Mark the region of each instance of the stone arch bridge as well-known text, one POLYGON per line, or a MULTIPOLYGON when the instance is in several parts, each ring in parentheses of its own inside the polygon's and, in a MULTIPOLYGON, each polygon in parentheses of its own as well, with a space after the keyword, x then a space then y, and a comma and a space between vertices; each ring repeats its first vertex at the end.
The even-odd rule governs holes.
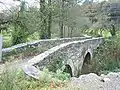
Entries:
POLYGON ((89 63, 89 62, 93 55, 93 49, 95 49, 100 46, 99 45, 103 43, 104 41, 102 37, 98 37, 100 38, 88 38, 80 39, 79 41, 79 39, 67 42, 65 42, 53 47, 42 53, 37 56, 36 56, 30 60, 28 62, 27 66, 32 66, 39 67, 41 69, 46 66, 47 67, 52 70, 56 68, 56 70, 58 66, 60 66, 64 68, 64 70, 69 69, 67 70, 71 75, 72 76, 78 76, 81 72, 84 73, 85 73, 86 70, 85 70, 87 66, 89 63))

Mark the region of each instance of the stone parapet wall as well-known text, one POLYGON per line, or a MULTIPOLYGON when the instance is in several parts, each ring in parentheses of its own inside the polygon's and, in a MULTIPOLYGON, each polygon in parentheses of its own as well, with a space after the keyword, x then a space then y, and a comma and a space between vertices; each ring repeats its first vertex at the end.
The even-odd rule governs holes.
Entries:
POLYGON ((3 57, 13 55, 17 53, 23 53, 29 51, 30 51, 30 52, 34 50, 39 52, 40 53, 41 53, 53 47, 63 43, 74 41, 82 40, 92 38, 88 36, 89 37, 77 37, 69 38, 55 39, 50 39, 40 40, 33 42, 31 42, 20 44, 7 48, 3 48, 2 51, 2 55, 3 57))

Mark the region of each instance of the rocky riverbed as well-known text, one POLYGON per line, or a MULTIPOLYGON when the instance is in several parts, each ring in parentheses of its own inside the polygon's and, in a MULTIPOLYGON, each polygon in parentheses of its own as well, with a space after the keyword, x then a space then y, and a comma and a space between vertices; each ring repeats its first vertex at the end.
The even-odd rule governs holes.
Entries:
POLYGON ((84 88, 79 90, 120 90, 120 73, 114 73, 112 72, 106 75, 104 75, 102 74, 101 76, 95 75, 97 74, 91 73, 86 75, 82 75, 78 78, 72 77, 71 80, 71 84, 76 87, 80 88, 84 88))

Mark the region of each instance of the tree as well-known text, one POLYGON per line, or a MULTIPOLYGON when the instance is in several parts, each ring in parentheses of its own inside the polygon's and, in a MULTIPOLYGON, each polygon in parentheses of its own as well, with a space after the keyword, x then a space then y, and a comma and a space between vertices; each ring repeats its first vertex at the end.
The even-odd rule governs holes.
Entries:
POLYGON ((41 27, 41 32, 39 32, 40 36, 40 39, 43 39, 48 38, 47 33, 47 22, 46 9, 45 4, 46 4, 45 0, 40 0, 40 12, 41 16, 40 14, 42 23, 40 24, 42 24, 41 27))
POLYGON ((72 32, 72 30, 76 27, 74 26, 75 24, 73 23, 76 23, 74 19, 76 18, 73 18, 77 16, 72 15, 75 13, 69 12, 73 10, 72 9, 78 5, 77 2, 79 1, 75 0, 58 0, 60 1, 56 1, 56 6, 57 12, 56 10, 57 13, 56 18, 60 17, 59 18, 58 20, 57 18, 57 20, 59 24, 59 28, 60 32, 59 31, 60 34, 58 35, 62 38, 66 36, 64 35, 68 34, 69 37, 70 33, 69 32, 73 33, 72 32))
POLYGON ((27 37, 26 37, 25 33, 27 30, 28 29, 25 24, 24 19, 25 21, 24 12, 26 10, 25 6, 26 8, 26 4, 24 3, 27 3, 23 0, 21 1, 19 2, 21 2, 20 7, 20 11, 19 11, 15 14, 17 15, 15 20, 12 22, 14 27, 14 30, 12 34, 12 41, 13 45, 16 45, 17 44, 26 42, 27 37))
POLYGON ((51 31, 52 19, 52 9, 51 11, 52 7, 52 4, 51 6, 52 2, 51 0, 48 0, 48 6, 49 10, 48 19, 48 38, 51 38, 51 31))
POLYGON ((64 30, 63 32, 64 25, 63 27, 64 23, 63 25, 64 17, 64 6, 65 0, 61 0, 60 11, 60 18, 59 16, 60 22, 59 21, 60 31, 60 37, 63 38, 64 36, 64 30))

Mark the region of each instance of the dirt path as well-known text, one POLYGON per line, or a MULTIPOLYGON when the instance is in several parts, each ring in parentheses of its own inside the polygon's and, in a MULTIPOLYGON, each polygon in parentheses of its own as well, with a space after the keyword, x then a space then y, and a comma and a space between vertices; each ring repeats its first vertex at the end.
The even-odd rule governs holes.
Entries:
POLYGON ((29 60, 34 57, 28 57, 23 59, 22 59, 10 62, 4 63, 6 64, 1 64, 0 67, 0 73, 4 72, 2 71, 5 70, 6 67, 11 70, 15 69, 13 70, 21 68, 25 65, 27 64, 28 60, 29 60))

